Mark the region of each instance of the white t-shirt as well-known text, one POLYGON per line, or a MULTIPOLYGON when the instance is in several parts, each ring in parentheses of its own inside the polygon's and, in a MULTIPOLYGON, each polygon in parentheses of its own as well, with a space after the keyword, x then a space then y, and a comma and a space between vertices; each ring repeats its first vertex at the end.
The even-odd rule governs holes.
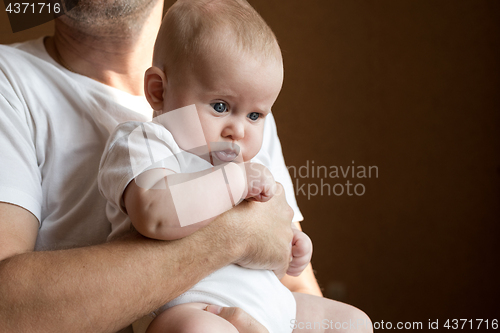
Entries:
POLYGON ((0 201, 22 206, 36 216, 40 223, 40 227, 35 250, 56 249, 83 246, 105 242, 110 230, 105 214, 106 201, 99 193, 97 185, 98 168, 101 155, 110 133, 118 123, 130 120, 147 121, 153 112, 144 97, 133 96, 83 76, 71 72, 56 63, 48 54, 41 39, 10 46, 0 45, 0 110, 1 114, 0 129, 0 201))
MULTIPOLYGON (((149 121, 153 112, 143 96, 134 96, 81 75, 69 71, 55 62, 48 54, 41 39, 8 46, 0 44, 0 110, 2 117, 0 124, 0 201, 15 204, 28 210, 41 222, 35 250, 56 249, 89 245, 105 242, 111 227, 105 216, 106 200, 99 194, 97 183, 99 161, 109 135, 118 124, 127 121, 149 121)), ((283 175, 278 179, 285 188, 287 201, 295 210, 294 221, 303 220, 294 197, 293 186, 284 162, 274 120, 271 115, 266 118, 263 148, 271 160, 271 173, 283 175)))

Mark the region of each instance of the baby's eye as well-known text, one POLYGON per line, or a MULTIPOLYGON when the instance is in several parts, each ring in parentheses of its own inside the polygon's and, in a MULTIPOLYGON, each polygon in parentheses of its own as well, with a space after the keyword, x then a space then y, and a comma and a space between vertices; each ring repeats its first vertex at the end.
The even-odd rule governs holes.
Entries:
POLYGON ((253 121, 257 121, 255 120, 259 119, 260 115, 260 113, 256 112, 253 112, 249 113, 247 117, 253 121))
POLYGON ((227 111, 227 107, 226 103, 220 102, 216 102, 218 103, 212 103, 211 105, 215 111, 219 113, 223 113, 223 112, 227 111))

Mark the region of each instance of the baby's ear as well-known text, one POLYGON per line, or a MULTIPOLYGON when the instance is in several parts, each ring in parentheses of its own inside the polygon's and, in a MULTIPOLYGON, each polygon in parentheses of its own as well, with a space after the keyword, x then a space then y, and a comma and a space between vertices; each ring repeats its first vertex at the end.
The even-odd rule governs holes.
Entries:
POLYGON ((167 83, 165 74, 162 70, 157 67, 152 66, 145 73, 144 83, 145 95, 147 100, 151 106, 155 111, 161 111, 163 108, 163 104, 164 100, 163 97, 164 89, 167 83))

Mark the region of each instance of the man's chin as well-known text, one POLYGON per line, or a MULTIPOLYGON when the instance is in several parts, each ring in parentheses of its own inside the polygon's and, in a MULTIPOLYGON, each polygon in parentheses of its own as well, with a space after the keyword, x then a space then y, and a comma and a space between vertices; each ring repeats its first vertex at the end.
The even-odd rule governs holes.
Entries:
POLYGON ((90 29, 94 29, 119 25, 129 27, 142 26, 143 22, 141 18, 146 19, 157 0, 67 0, 63 0, 62 2, 67 14, 60 18, 67 22, 68 19, 76 25, 90 29), (65 20, 64 16, 68 17, 65 20))

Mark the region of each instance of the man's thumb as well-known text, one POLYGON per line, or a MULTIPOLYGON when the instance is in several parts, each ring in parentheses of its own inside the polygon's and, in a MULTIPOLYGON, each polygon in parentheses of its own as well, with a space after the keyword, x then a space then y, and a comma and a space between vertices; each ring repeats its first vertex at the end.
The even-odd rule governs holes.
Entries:
POLYGON ((220 314, 223 308, 221 306, 215 305, 209 305, 204 309, 208 312, 218 315, 220 314))

